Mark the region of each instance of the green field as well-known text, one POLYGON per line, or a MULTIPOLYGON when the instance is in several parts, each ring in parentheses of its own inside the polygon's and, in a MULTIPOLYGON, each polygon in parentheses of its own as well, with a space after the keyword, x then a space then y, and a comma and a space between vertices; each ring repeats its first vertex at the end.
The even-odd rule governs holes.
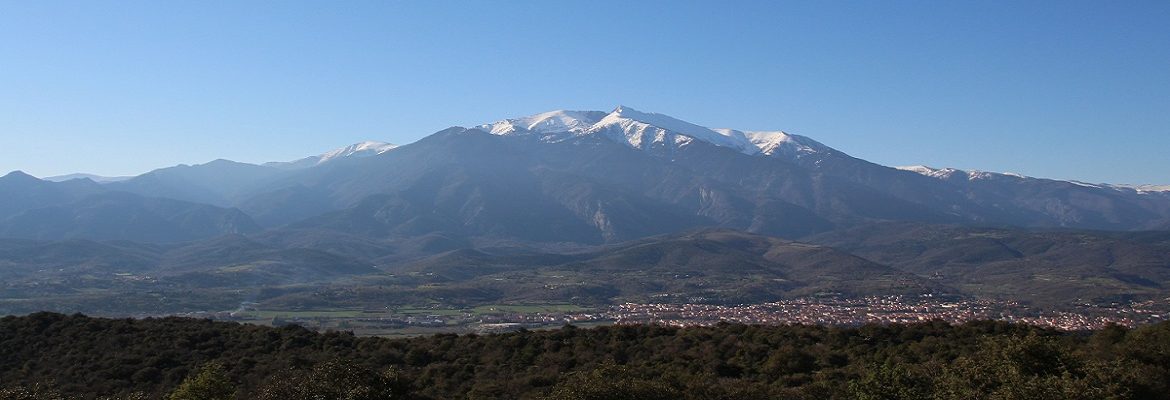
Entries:
POLYGON ((282 318, 290 319, 295 318, 355 318, 366 317, 379 314, 373 314, 360 310, 314 310, 298 311, 276 310, 264 310, 260 311, 245 311, 236 313, 236 317, 261 319, 282 318))
POLYGON ((571 304, 493 304, 476 307, 471 311, 476 314, 523 313, 529 314, 542 313, 555 313, 578 312, 590 311, 590 309, 571 304))
POLYGON ((421 315, 454 316, 459 316, 465 314, 466 310, 443 308, 421 308, 408 307, 404 308, 398 308, 389 310, 388 313, 392 315, 400 315, 417 316, 421 315))
POLYGON ((400 308, 391 308, 383 310, 333 309, 317 310, 255 310, 236 312, 235 316, 241 318, 260 319, 283 318, 287 319, 302 318, 346 319, 368 317, 405 316, 424 316, 431 315, 449 317, 458 317, 466 314, 481 315, 508 313, 537 314, 584 312, 592 309, 570 304, 489 304, 468 309, 436 308, 413 306, 407 306, 400 308))

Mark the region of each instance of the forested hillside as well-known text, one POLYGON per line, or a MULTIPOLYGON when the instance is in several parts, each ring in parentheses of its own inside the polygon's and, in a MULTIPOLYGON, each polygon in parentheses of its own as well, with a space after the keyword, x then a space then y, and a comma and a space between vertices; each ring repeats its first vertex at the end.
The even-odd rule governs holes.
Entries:
POLYGON ((484 335, 445 335, 393 340, 337 332, 316 333, 293 325, 277 328, 180 318, 133 320, 42 313, 0 319, 0 399, 118 398, 287 399, 312 398, 376 399, 387 398, 444 399, 466 398, 629 399, 967 399, 974 398, 1039 399, 1170 398, 1170 322, 1130 330, 1116 326, 1092 333, 1067 333, 996 322, 980 322, 954 326, 941 323, 843 328, 812 326, 762 326, 726 325, 683 329, 659 326, 614 326, 585 329, 569 326, 556 330, 484 335))

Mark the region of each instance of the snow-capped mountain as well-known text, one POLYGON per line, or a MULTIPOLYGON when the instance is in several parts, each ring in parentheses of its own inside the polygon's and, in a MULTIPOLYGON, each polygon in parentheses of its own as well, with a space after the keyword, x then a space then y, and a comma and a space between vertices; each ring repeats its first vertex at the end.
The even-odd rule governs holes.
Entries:
POLYGON ((1133 190, 1139 193, 1165 193, 1170 192, 1170 185, 1151 185, 1147 184, 1143 185, 1136 185, 1119 184, 1115 185, 1108 185, 1115 188, 1122 189, 1128 189, 1133 190))
POLYGON ((493 123, 480 125, 477 128, 496 135, 526 135, 535 134, 552 138, 559 134, 571 134, 578 135, 586 132, 596 123, 606 116, 606 112, 592 111, 578 111, 556 110, 524 117, 507 119, 493 123))
POLYGON ((379 155, 398 147, 397 145, 378 141, 365 141, 333 150, 320 155, 317 163, 320 164, 336 159, 344 157, 362 157, 379 155))
POLYGON ((534 135, 546 142, 555 142, 578 136, 593 135, 602 135, 633 148, 646 149, 664 145, 684 146, 696 140, 721 147, 729 148, 748 155, 775 155, 793 157, 814 153, 832 153, 836 151, 812 139, 779 131, 745 131, 722 128, 708 128, 661 114, 642 112, 626 106, 619 106, 609 113, 598 111, 572 111, 558 110, 481 125, 475 128, 497 135, 529 136, 534 135))
MULTIPOLYGON (((519 240, 589 243, 613 242, 699 227, 724 227, 789 238, 883 220, 957 224, 1126 230, 1170 228, 1170 191, 1158 186, 1099 185, 1025 177, 1018 175, 920 166, 892 168, 857 159, 804 136, 782 132, 709 128, 664 115, 620 106, 609 112, 557 110, 468 128, 453 127, 400 147, 380 142, 363 142, 292 162, 253 165, 224 160, 159 169, 123 182, 98 184, 81 179, 95 190, 125 191, 140 195, 240 209, 261 226, 336 231, 342 234, 378 238, 435 234, 455 240, 519 240)), ((13 188, 10 211, 14 216, 46 201, 13 188)))
POLYGON ((399 147, 398 145, 376 141, 364 141, 323 153, 319 155, 308 157, 293 161, 285 162, 270 162, 263 165, 283 169, 295 169, 306 168, 324 164, 335 160, 352 157, 356 158, 374 156, 382 154, 399 147))
POLYGON ((1001 173, 973 170, 965 170, 953 168, 937 168, 921 165, 913 166, 900 166, 895 168, 901 170, 913 172, 926 176, 939 179, 953 179, 957 178, 970 180, 989 179, 996 177, 1007 177, 1021 179, 1029 179, 1029 177, 1014 173, 1001 173))
POLYGON ((1074 180, 1057 180, 1031 177, 1009 172, 993 172, 974 170, 965 170, 953 168, 937 168, 920 165, 913 166, 900 166, 896 169, 913 172, 929 177, 946 181, 988 181, 992 180, 1013 181, 1041 181, 1066 184, 1087 188, 1118 191, 1130 193, 1145 194, 1165 194, 1170 193, 1170 185, 1140 185, 1091 183, 1074 180))
MULTIPOLYGON (((849 156, 806 137, 775 131, 712 129, 660 114, 642 112, 623 106, 610 111, 554 111, 467 128, 451 127, 400 147, 378 142, 359 143, 293 162, 258 165, 223 160, 161 168, 124 181, 100 184, 86 178, 50 183, 17 171, 0 177, 0 237, 9 255, 0 265, 38 272, 74 268, 90 277, 136 265, 200 282, 228 282, 256 293, 258 279, 282 285, 274 294, 283 298, 294 274, 320 275, 339 266, 356 271, 433 271, 438 283, 479 296, 507 298, 610 298, 628 287, 657 294, 693 287, 699 292, 757 296, 774 288, 818 287, 807 293, 846 291, 853 281, 866 288, 922 288, 944 278, 963 288, 1022 288, 1035 293, 1071 293, 1066 303, 1090 293, 1165 293, 1170 284, 1165 246, 1170 237, 1170 192, 1167 187, 1091 184, 949 168, 883 166, 849 156), (523 294, 505 292, 484 274, 527 275, 525 268, 547 271, 571 270, 588 284, 516 286, 523 294), (678 267, 706 282, 729 282, 728 290, 677 282, 603 286, 578 271, 676 277, 678 267), (858 255, 829 250, 808 254, 811 247, 734 231, 826 244, 858 255), (906 269, 929 279, 898 273, 885 265, 906 269), (767 271, 785 279, 754 279, 767 271), (850 271, 822 279, 837 267, 850 271), (1164 231, 1131 233, 1078 230, 1164 231), (483 290, 464 282, 487 282, 483 290)), ((340 287, 362 281, 345 279, 330 284, 340 287)), ((196 286, 168 284, 180 291, 196 286)))

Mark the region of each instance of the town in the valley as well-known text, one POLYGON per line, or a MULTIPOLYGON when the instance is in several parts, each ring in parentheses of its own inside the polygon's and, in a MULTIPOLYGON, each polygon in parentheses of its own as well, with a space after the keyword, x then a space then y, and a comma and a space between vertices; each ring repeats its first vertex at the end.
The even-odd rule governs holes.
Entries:
POLYGON ((317 330, 348 330, 368 335, 405 336, 443 332, 484 333, 559 327, 568 324, 580 326, 615 324, 657 324, 671 326, 703 326, 725 323, 777 325, 806 324, 841 326, 939 321, 961 323, 978 320, 993 320, 1029 324, 1067 331, 1091 330, 1113 325, 1131 327, 1170 319, 1170 299, 1119 304, 1082 304, 1059 310, 1047 310, 1007 301, 983 300, 944 300, 930 297, 883 296, 858 298, 816 297, 791 299, 759 304, 727 305, 692 303, 625 303, 602 308, 588 308, 569 305, 493 305, 464 309, 433 305, 409 308, 392 306, 382 310, 279 311, 265 310, 255 303, 230 312, 186 314, 191 316, 274 325, 294 324, 317 330))

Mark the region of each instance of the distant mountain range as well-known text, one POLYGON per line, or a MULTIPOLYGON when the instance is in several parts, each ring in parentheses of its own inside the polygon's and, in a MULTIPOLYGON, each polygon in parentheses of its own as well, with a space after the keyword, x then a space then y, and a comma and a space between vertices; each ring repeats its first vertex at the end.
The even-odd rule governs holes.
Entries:
POLYGON ((84 173, 73 173, 64 175, 42 178, 47 181, 58 182, 80 179, 88 179, 98 183, 105 183, 121 181, 133 178, 132 176, 124 176, 110 177, 84 173))
MULTIPOLYGON (((1003 174, 922 167, 889 168, 857 159, 806 137, 784 133, 705 128, 661 114, 645 113, 622 106, 611 112, 555 111, 467 128, 451 128, 401 147, 379 142, 364 142, 300 160, 256 165, 219 160, 199 165, 163 168, 138 176, 95 185, 76 180, 42 185, 41 191, 60 191, 59 197, 27 202, 8 200, 4 217, 75 200, 79 192, 117 191, 243 210, 264 227, 320 228, 384 238, 440 232, 463 237, 594 244, 621 241, 698 227, 724 227, 790 238, 877 221, 911 221, 981 226, 1123 230, 1167 229, 1170 225, 1170 193, 1165 187, 1097 185, 1003 174)), ((24 232, 25 218, 5 220, 6 232, 24 232)), ((12 191, 0 185, 0 196, 30 196, 12 191)), ((59 238, 85 237, 82 229, 59 238)), ((115 221, 131 230, 134 221, 115 221)))
MULTIPOLYGON (((0 237, 38 240, 126 241, 171 246, 225 236, 257 242, 287 262, 293 253, 321 259, 323 253, 346 259, 345 265, 382 265, 384 270, 449 264, 460 256, 471 264, 500 265, 499 254, 565 254, 577 251, 612 251, 589 259, 561 260, 580 270, 601 271, 599 264, 641 269, 642 262, 673 268, 649 258, 625 257, 629 250, 611 250, 611 245, 713 228, 790 240, 811 240, 859 255, 874 265, 854 271, 893 268, 881 273, 929 290, 963 292, 969 281, 930 280, 939 259, 891 250, 888 246, 940 248, 971 246, 970 241, 905 237, 900 229, 998 229, 1010 236, 1045 230, 1145 231, 1170 229, 1170 187, 1090 184, 995 173, 923 167, 888 167, 858 159, 807 137, 781 132, 706 128, 671 117, 619 106, 612 111, 554 111, 466 128, 454 126, 403 146, 367 141, 303 159, 257 165, 223 160, 164 168, 126 179, 73 175, 41 180, 16 171, 0 178, 0 237), (895 244, 873 245, 872 240, 901 237, 895 244), (902 226, 893 230, 865 230, 875 226, 902 226)), ((1151 293, 1162 291, 1163 272, 1111 272, 1090 268, 1084 274, 1106 274, 1151 293)), ((735 262, 767 269, 766 262, 752 256, 735 262)), ((995 257, 986 258, 969 259, 972 268, 985 268, 995 257)), ((1167 269, 1166 260, 1158 259, 1141 268, 1167 269)), ((809 287, 827 288, 807 278, 799 278, 809 287)), ((239 262, 206 262, 217 269, 239 262)), ((1024 261, 1044 254, 1020 252, 1024 261)), ((768 293, 805 293, 791 288, 768 293)), ((146 260, 161 259, 155 250, 146 260)), ((797 265, 788 261, 777 271, 797 265)))

